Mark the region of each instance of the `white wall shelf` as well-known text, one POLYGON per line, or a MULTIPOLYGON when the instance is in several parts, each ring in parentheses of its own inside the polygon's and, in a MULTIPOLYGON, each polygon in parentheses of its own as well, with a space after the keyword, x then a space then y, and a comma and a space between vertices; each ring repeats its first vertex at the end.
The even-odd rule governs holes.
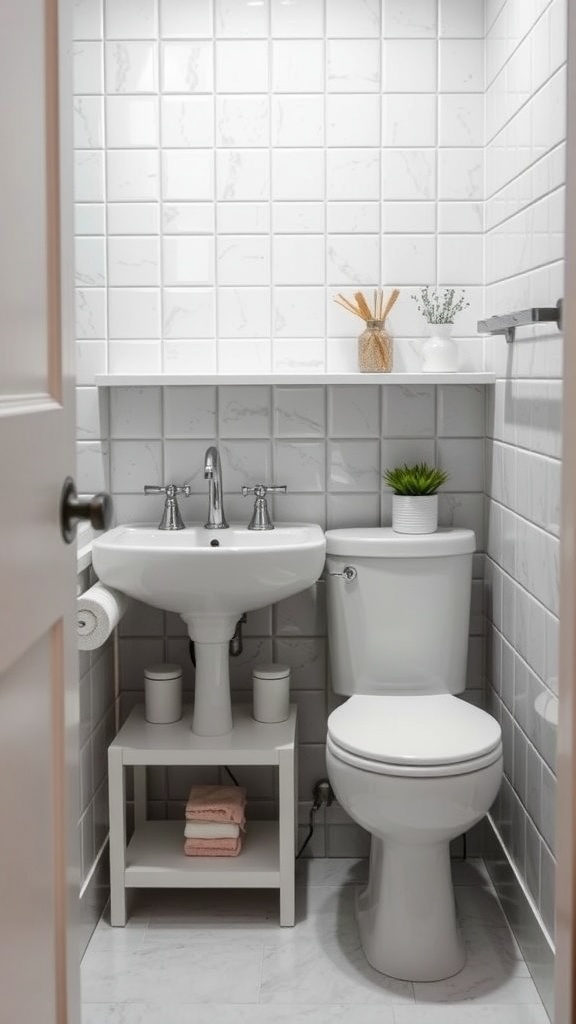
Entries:
POLYGON ((230 733, 219 737, 199 737, 191 731, 192 708, 186 707, 181 721, 170 725, 151 725, 145 721, 144 710, 142 704, 133 710, 108 750, 110 823, 111 924, 124 927, 127 919, 126 890, 137 888, 278 888, 280 893, 280 925, 293 926, 295 919, 295 858, 297 791, 296 736, 297 708, 291 705, 289 718, 283 723, 265 724, 254 721, 247 705, 235 705, 233 709, 234 727, 230 733), (148 821, 146 814, 146 765, 277 765, 279 770, 279 818, 272 822, 248 822, 242 853, 236 858, 189 858, 184 853, 184 821, 148 821), (134 775, 134 833, 128 845, 126 839, 126 768, 132 768, 134 775))
POLYGON ((243 374, 229 375, 209 374, 205 375, 171 374, 96 374, 95 385, 102 387, 190 386, 211 385, 226 386, 235 385, 258 385, 357 384, 379 384, 383 385, 398 384, 405 385, 420 384, 490 384, 496 381, 495 373, 479 372, 428 373, 393 373, 288 374, 243 374))

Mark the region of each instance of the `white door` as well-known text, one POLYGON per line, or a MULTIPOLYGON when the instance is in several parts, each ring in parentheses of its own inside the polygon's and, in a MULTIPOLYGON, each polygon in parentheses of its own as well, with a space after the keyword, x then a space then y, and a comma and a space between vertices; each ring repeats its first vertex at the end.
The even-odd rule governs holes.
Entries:
POLYGON ((68 60, 68 3, 55 0, 0 0, 0 1018, 4 1024, 72 1024, 79 1022, 78 969, 73 927, 66 932, 78 901, 78 862, 69 825, 77 815, 71 737, 76 713, 76 661, 74 627, 75 550, 60 537, 59 498, 64 478, 74 470, 74 427, 70 276, 72 265, 70 208, 72 155, 68 123, 72 92, 66 70, 59 86, 59 64, 68 60))

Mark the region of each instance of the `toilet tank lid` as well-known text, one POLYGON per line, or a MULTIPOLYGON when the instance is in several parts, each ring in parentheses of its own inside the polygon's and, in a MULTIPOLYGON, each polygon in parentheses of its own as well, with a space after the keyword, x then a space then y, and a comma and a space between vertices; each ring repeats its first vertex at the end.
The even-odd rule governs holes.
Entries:
POLYGON ((325 535, 328 555, 376 557, 431 557, 471 553, 475 551, 475 536, 473 530, 456 528, 439 528, 435 533, 415 535, 398 534, 389 527, 373 527, 371 528, 351 528, 328 530, 325 535))

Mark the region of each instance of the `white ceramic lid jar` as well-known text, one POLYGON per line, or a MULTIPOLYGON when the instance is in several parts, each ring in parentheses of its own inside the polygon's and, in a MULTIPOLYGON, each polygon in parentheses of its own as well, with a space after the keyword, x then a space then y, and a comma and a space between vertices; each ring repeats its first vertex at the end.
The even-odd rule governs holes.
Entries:
POLYGON ((182 669, 180 665, 167 663, 153 665, 146 668, 144 672, 145 694, 145 720, 154 724, 169 724, 180 720, 182 716, 182 669))
POLYGON ((290 667, 286 665, 270 663, 256 666, 253 671, 253 716, 256 721, 267 723, 275 723, 285 721, 289 716, 290 676, 290 667))

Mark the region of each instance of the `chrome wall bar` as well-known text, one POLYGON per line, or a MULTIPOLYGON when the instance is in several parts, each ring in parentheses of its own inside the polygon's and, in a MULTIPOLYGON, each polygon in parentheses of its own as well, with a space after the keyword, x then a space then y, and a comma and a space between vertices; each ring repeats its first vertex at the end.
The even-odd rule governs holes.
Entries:
POLYGON ((559 299, 555 307, 536 307, 509 314, 491 317, 485 320, 478 321, 477 328, 478 332, 495 335, 502 334, 506 337, 506 341, 511 344, 515 339, 515 332, 517 327, 540 323, 556 323, 559 330, 562 330, 562 306, 563 300, 559 299))

